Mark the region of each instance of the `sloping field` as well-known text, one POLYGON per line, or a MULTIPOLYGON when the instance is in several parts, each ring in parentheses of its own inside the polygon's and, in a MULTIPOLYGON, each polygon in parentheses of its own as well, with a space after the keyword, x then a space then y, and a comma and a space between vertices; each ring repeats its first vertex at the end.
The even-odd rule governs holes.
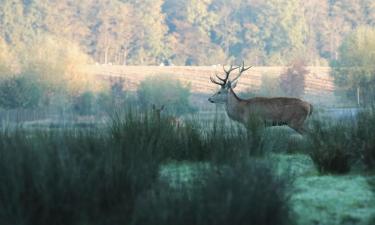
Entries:
MULTIPOLYGON (((124 66, 100 65, 86 66, 86 72, 97 76, 103 79, 108 79, 111 77, 122 77, 126 79, 128 89, 135 90, 139 83, 147 77, 162 74, 175 77, 185 83, 190 83, 193 92, 205 94, 212 93, 218 87, 210 82, 209 77, 215 74, 215 72, 222 74, 222 66, 203 66, 199 67, 177 66, 124 66)), ((330 68, 328 67, 308 67, 309 73, 306 79, 306 98, 316 101, 332 101, 334 98, 333 94, 334 88, 333 79, 329 76, 330 68)), ((261 78, 263 74, 277 77, 287 68, 283 67, 255 67, 244 73, 236 89, 237 92, 249 90, 258 90, 261 84, 261 78)))

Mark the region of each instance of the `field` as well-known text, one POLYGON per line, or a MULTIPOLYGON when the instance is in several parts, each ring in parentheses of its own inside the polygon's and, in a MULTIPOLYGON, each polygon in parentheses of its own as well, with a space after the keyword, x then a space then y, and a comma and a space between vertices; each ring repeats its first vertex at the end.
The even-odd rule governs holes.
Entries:
MULTIPOLYGON (((84 71, 101 79, 109 79, 112 77, 122 77, 126 79, 127 87, 130 90, 136 90, 136 89, 141 81, 148 77, 156 75, 166 75, 174 78, 191 85, 192 91, 197 94, 205 95, 213 93, 218 88, 210 82, 209 77, 214 75, 216 73, 221 74, 223 70, 221 65, 201 67, 175 66, 126 66, 104 65, 92 65, 84 68, 84 71)), ((333 80, 329 75, 330 69, 329 67, 308 67, 309 73, 306 77, 306 81, 305 98, 313 102, 314 104, 329 105, 336 103, 333 80)), ((277 77, 287 68, 283 67, 253 67, 243 75, 236 89, 237 92, 254 91, 258 90, 261 85, 261 79, 262 75, 268 75, 272 77, 277 77)))
MULTIPOLYGON (((345 224, 372 225, 375 221, 375 140, 372 132, 375 122, 374 111, 332 108, 336 102, 332 81, 328 76, 329 68, 310 68, 305 99, 309 99, 317 106, 312 117, 307 120, 308 133, 302 136, 287 127, 267 127, 254 123, 247 129, 230 120, 223 109, 207 102, 207 97, 217 88, 207 81, 215 71, 215 67, 126 67, 93 65, 85 68, 86 72, 104 82, 118 76, 125 78, 126 90, 135 91, 142 80, 153 75, 166 74, 191 84, 192 91, 191 104, 200 106, 196 112, 181 116, 182 123, 177 125, 169 119, 174 115, 164 114, 157 118, 152 110, 143 110, 130 105, 114 106, 111 113, 98 112, 85 116, 59 110, 14 110, 0 113, 3 121, 0 133, 0 168, 2 172, 0 195, 0 224, 55 225, 138 224, 142 225, 189 224, 205 225, 214 224, 263 224, 334 225, 345 224)), ((267 73, 277 76, 283 68, 255 68, 241 79, 238 92, 259 89, 261 74, 267 73)))

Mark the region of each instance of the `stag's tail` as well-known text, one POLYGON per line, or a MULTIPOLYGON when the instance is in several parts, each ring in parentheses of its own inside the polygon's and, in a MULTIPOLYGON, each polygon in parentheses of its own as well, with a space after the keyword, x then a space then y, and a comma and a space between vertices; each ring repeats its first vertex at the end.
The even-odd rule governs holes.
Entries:
POLYGON ((313 111, 313 107, 312 104, 308 104, 310 105, 309 116, 311 116, 313 111))

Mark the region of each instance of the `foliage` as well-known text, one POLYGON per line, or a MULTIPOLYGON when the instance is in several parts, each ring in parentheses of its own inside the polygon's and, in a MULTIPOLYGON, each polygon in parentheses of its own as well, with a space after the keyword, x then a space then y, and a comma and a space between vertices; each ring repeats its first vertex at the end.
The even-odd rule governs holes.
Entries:
POLYGON ((281 90, 278 77, 275 77, 271 75, 267 74, 262 74, 261 81, 261 86, 259 92, 260 95, 268 97, 272 97, 279 96, 282 94, 282 90, 281 90))
POLYGON ((351 168, 351 164, 355 155, 348 127, 343 124, 326 124, 318 121, 314 121, 312 129, 309 133, 309 139, 310 143, 307 146, 307 152, 311 157, 318 169, 322 173, 334 173, 343 174, 349 172, 351 168))
POLYGON ((347 173, 353 165, 363 165, 366 170, 373 170, 375 167, 375 146, 373 130, 374 130, 375 114, 373 110, 368 109, 361 112, 350 120, 334 122, 329 123, 320 121, 314 121, 313 126, 308 135, 309 141, 309 145, 306 146, 308 152, 320 171, 323 173, 347 173))
POLYGON ((15 59, 14 54, 4 40, 0 37, 0 77, 1 79, 8 78, 13 74, 16 72, 12 67, 16 66, 13 64, 18 64, 15 59))
POLYGON ((94 113, 95 107, 95 99, 96 101, 95 95, 91 92, 85 92, 78 96, 73 99, 73 110, 80 115, 90 115, 94 113))
POLYGON ((339 50, 339 59, 333 63, 333 67, 332 74, 335 79, 335 83, 342 89, 341 91, 351 100, 355 101, 359 98, 359 103, 366 106, 374 103, 374 97, 375 91, 373 87, 375 82, 375 67, 373 63, 375 59, 375 29, 370 27, 360 27, 345 38, 339 50), (357 91, 359 92, 359 96, 357 96, 357 91))
MULTIPOLYGON (((216 176, 212 176, 190 204, 201 204, 198 199, 207 195, 207 203, 201 212, 213 215, 217 212, 213 204, 219 204, 221 212, 225 212, 227 204, 220 204, 221 193, 236 193, 235 197, 229 203, 231 212, 221 222, 227 222, 238 209, 246 210, 236 219, 248 218, 263 223, 273 214, 271 222, 277 221, 286 221, 289 210, 286 203, 285 180, 273 175, 270 168, 262 163, 255 162, 242 167, 237 163, 249 159, 249 145, 241 133, 229 132, 224 127, 206 131, 204 135, 195 123, 187 123, 183 126, 177 127, 165 117, 155 120, 150 113, 138 113, 130 111, 125 115, 115 114, 110 128, 71 129, 65 128, 45 130, 4 130, 0 132, 0 168, 2 172, 0 191, 0 223, 5 224, 57 224, 130 224, 138 221, 140 212, 145 211, 140 200, 155 184, 160 165, 171 160, 184 161, 211 161, 217 166, 224 162, 228 165, 238 165, 231 169, 225 169, 216 176), (257 207, 249 203, 260 200, 257 207), (263 205, 259 215, 259 204, 263 205)), ((166 210, 176 210, 175 205, 160 205, 160 207, 170 207, 166 210)), ((159 202, 167 201, 173 194, 166 190, 165 194, 172 194, 159 202)))
POLYGON ((310 72, 305 68, 305 64, 302 60, 298 60, 294 62, 293 62, 291 66, 280 76, 280 82, 279 80, 281 90, 288 96, 295 97, 300 97, 304 94, 305 86, 305 76, 310 72))
POLYGON ((22 75, 1 80, 0 83, 0 107, 5 109, 28 108, 33 108, 38 107, 40 103, 43 95, 43 90, 39 83, 33 80, 34 76, 29 76, 23 73, 22 75))
POLYGON ((313 0, 306 2, 299 0, 274 0, 254 1, 234 0, 229 3, 227 0, 209 0, 199 1, 165 0, 145 1, 131 0, 111 1, 107 0, 95 1, 84 0, 80 1, 23 1, 9 0, 0 5, 1 19, 0 24, 1 38, 10 46, 20 52, 32 44, 38 35, 45 34, 59 38, 64 37, 100 63, 157 65, 166 60, 179 65, 207 65, 245 59, 254 65, 284 65, 303 52, 307 64, 318 64, 322 58, 329 60, 337 60, 339 46, 348 33, 363 25, 373 26, 375 22, 375 8, 371 0, 363 0, 327 1, 313 0))
POLYGON ((190 86, 185 86, 179 81, 174 79, 167 76, 156 76, 147 78, 141 82, 137 91, 140 105, 143 109, 147 109, 152 105, 160 106, 165 105, 166 111, 173 112, 179 115, 192 112, 195 110, 191 105, 189 101, 190 93, 190 86))
POLYGON ((92 77, 85 75, 83 68, 89 61, 89 57, 80 50, 79 46, 62 38, 59 38, 51 36, 41 36, 35 39, 29 48, 22 51, 22 57, 23 71, 27 71, 37 75, 38 81, 44 85, 49 93, 65 93, 71 96, 76 96, 88 90, 97 91, 101 88, 92 77))
POLYGON ((372 108, 359 113, 357 117, 357 126, 354 135, 353 140, 356 144, 358 146, 357 150, 360 158, 363 162, 367 169, 374 170, 375 168, 375 134, 374 136, 375 113, 374 108, 372 108))
POLYGON ((284 177, 276 177, 271 168, 267 163, 255 160, 227 167, 216 167, 204 172, 198 177, 196 177, 196 183, 192 190, 187 188, 183 184, 177 183, 174 188, 163 183, 159 184, 138 199, 135 214, 135 224, 188 224, 207 225, 214 224, 218 225, 223 224, 257 224, 261 225, 270 224, 294 224, 290 219, 290 207, 288 204, 289 194, 287 190, 289 180, 284 177))

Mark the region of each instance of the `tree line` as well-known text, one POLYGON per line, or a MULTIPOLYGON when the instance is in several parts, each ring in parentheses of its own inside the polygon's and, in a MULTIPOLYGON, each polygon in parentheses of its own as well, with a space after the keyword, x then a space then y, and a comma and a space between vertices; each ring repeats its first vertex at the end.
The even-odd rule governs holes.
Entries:
POLYGON ((162 63, 172 63, 176 65, 209 65, 245 59, 249 63, 257 65, 285 65, 296 58, 301 57, 310 65, 326 65, 329 61, 337 59, 339 54, 339 47, 346 36, 359 26, 375 26, 375 3, 371 0, 219 0, 83 0, 79 1, 69 0, 2 0, 0 6, 0 36, 10 47, 22 49, 33 44, 37 36, 49 35, 64 39, 76 44, 97 62, 125 65, 136 65, 140 64, 155 65, 162 63))

